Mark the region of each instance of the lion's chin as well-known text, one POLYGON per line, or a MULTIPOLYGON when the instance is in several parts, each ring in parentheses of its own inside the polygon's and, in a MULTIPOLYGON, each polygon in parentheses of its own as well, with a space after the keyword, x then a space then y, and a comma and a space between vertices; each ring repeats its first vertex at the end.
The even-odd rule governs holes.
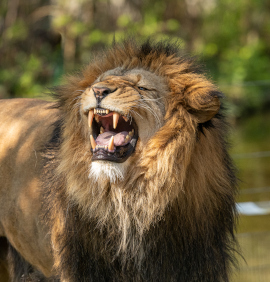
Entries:
POLYGON ((100 161, 95 161, 91 163, 89 175, 89 179, 91 179, 95 181, 96 182, 101 182, 108 181, 111 183, 116 183, 120 181, 123 181, 126 173, 126 169, 128 160, 126 162, 122 163, 116 163, 108 161, 104 161, 98 160, 100 161))

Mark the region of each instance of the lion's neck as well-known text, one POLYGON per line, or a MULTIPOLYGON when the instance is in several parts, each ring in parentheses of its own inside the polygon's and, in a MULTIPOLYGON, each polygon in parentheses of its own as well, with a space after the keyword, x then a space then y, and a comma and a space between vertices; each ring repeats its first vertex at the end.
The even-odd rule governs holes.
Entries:
MULTIPOLYGON (((78 183, 72 185, 78 185, 77 189, 74 187, 66 189, 69 191, 80 191, 79 194, 74 193, 68 196, 70 201, 76 204, 82 217, 91 223, 93 229, 106 234, 106 241, 114 242, 112 247, 114 252, 117 256, 121 254, 122 257, 128 257, 132 254, 142 251, 142 244, 148 231, 150 230, 151 226, 158 222, 163 216, 168 203, 164 198, 158 197, 152 190, 151 194, 145 185, 145 178, 138 178, 135 182, 125 181, 119 181, 115 183, 111 183, 108 178, 101 177, 97 178, 88 178, 87 194, 84 194, 78 183)), ((108 252, 112 252, 109 247, 108 252)), ((85 188, 85 185, 80 186, 85 188)))

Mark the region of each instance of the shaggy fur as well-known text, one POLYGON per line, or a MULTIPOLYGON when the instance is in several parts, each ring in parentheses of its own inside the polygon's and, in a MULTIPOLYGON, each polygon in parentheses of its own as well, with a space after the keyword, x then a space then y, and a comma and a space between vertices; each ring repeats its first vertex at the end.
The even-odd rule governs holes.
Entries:
POLYGON ((79 75, 69 77, 66 85, 55 89, 59 117, 50 141, 46 146, 42 179, 43 185, 43 217, 48 228, 52 247, 54 267, 51 278, 67 281, 184 281, 202 281, 206 282, 229 281, 229 276, 234 257, 235 238, 234 233, 236 212, 235 207, 236 180, 232 163, 227 151, 227 146, 225 141, 226 125, 220 111, 220 100, 223 96, 211 82, 201 73, 193 59, 181 56, 176 45, 162 42, 157 43, 147 42, 141 45, 131 41, 127 41, 122 44, 116 44, 110 49, 99 55, 79 75), (100 83, 116 86, 119 92, 110 94, 103 102, 132 116, 138 125, 139 137, 135 151, 124 163, 118 164, 97 161, 91 164, 91 156, 89 137, 92 130, 88 128, 85 106, 93 101, 90 91, 91 86, 100 83), (145 90, 139 90, 138 85, 146 81, 145 90))

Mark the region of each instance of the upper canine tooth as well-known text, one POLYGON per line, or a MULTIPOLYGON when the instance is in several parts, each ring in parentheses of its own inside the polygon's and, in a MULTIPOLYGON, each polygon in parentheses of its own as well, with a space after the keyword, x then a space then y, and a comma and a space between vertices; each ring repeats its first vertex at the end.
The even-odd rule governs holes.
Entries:
POLYGON ((114 149, 114 136, 112 136, 109 142, 108 146, 108 150, 113 151, 114 149))
POLYGON ((113 114, 113 128, 116 129, 120 115, 119 113, 115 112, 113 114))
POLYGON ((92 135, 90 135, 90 140, 91 146, 93 150, 95 149, 97 145, 92 135))
POLYGON ((127 118, 129 117, 123 116, 123 118, 125 121, 126 123, 129 119, 127 118))
POLYGON ((93 120, 94 115, 94 111, 92 110, 90 110, 88 114, 88 124, 90 128, 91 128, 93 120))

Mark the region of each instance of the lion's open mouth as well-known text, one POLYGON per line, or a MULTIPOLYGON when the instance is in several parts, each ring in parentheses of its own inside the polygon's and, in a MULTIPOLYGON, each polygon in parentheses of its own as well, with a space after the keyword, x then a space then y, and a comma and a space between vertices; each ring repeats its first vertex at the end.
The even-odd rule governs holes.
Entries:
POLYGON ((106 160, 116 162, 124 162, 133 152, 135 148, 138 137, 137 131, 137 127, 135 121, 130 117, 124 116, 117 112, 102 108, 96 108, 90 110, 88 114, 88 123, 92 130, 93 135, 90 135, 90 140, 93 154, 92 161, 101 160, 106 160))

